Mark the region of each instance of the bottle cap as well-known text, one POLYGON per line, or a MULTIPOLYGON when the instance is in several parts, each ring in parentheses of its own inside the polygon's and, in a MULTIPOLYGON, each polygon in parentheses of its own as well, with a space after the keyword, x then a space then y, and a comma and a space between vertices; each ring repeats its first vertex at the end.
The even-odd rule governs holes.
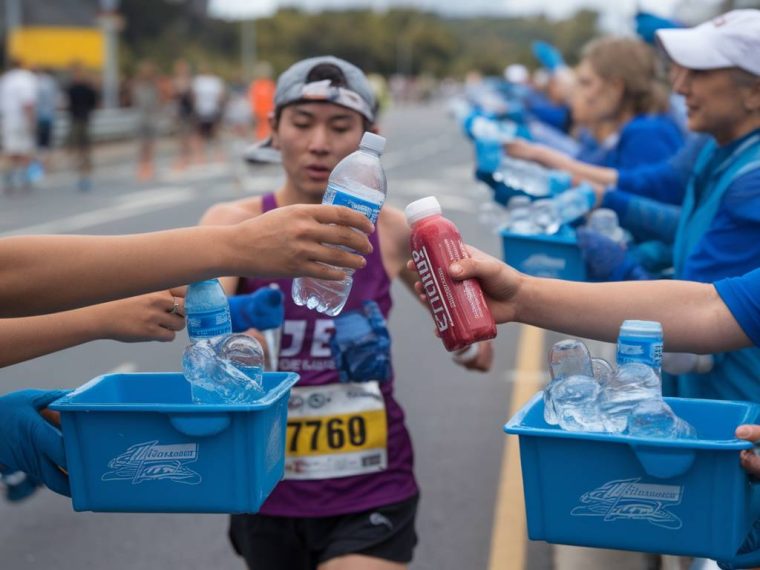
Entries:
POLYGON ((415 201, 407 205, 405 209, 405 213, 408 223, 411 225, 424 218, 435 215, 440 215, 442 211, 440 204, 434 196, 430 196, 415 201))
POLYGON ((589 224, 592 228, 596 229, 603 226, 610 226, 614 227, 619 225, 619 222, 617 214, 614 210, 607 208, 598 208, 591 212, 589 219, 589 224))
POLYGON ((362 138, 359 146, 375 152, 380 156, 383 152, 385 147, 386 141, 385 137, 369 132, 365 132, 362 138))
POLYGON ((622 325, 620 331, 620 336, 658 337, 662 338, 663 333, 661 323, 654 321, 630 320, 625 320, 622 325))

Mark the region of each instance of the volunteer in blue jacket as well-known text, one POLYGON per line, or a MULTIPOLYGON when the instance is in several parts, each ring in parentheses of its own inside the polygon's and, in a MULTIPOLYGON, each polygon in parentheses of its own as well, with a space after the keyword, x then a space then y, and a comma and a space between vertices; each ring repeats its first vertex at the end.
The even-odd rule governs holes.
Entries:
MULTIPOLYGON (((674 246, 675 275, 680 279, 710 283, 749 272, 757 267, 760 256, 760 60, 756 56, 760 48, 760 10, 736 10, 694 28, 661 30, 657 33, 659 42, 671 60, 674 90, 685 97, 688 109, 688 124, 691 131, 709 134, 713 139, 705 145, 695 163, 692 176, 687 187, 674 246)), ((686 374, 679 377, 678 396, 760 401, 760 381, 756 373, 760 368, 760 348, 716 354, 714 368, 709 374, 686 374)))
POLYGON ((676 153, 683 145, 683 136, 677 125, 666 113, 668 109, 668 91, 663 77, 658 76, 656 52, 642 41, 634 38, 604 37, 592 41, 584 47, 580 64, 576 67, 576 83, 572 96, 572 113, 574 122, 588 129, 595 142, 584 149, 576 160, 561 152, 528 142, 520 141, 508 145, 507 150, 511 156, 540 162, 552 168, 560 169, 582 177, 584 165, 591 164, 613 168, 630 168, 667 159, 676 153))

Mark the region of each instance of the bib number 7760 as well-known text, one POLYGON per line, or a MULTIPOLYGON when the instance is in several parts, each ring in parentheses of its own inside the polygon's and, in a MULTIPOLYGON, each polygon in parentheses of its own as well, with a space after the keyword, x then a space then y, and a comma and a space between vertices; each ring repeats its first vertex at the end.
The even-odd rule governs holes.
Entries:
POLYGON ((297 455, 321 454, 325 452, 348 451, 355 451, 363 448, 367 442, 367 421, 362 415, 353 415, 345 417, 315 418, 292 420, 287 421, 288 435, 288 452, 297 455))

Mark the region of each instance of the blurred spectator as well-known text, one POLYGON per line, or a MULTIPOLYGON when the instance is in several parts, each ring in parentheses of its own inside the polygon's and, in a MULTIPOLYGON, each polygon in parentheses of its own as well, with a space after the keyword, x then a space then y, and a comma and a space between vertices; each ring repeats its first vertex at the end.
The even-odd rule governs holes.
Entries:
POLYGON ((25 69, 21 61, 13 59, 10 63, 8 71, 0 78, 0 115, 2 115, 2 148, 6 161, 4 181, 4 191, 11 194, 16 187, 28 191, 30 184, 27 170, 34 153, 36 122, 37 83, 34 74, 25 69))
POLYGON ((378 102, 378 113, 381 114, 385 112, 389 107, 391 103, 391 98, 389 86, 384 76, 377 73, 372 73, 367 76, 376 98, 378 102))
POLYGON ((145 181, 152 179, 154 175, 154 151, 157 123, 159 116, 161 101, 155 65, 150 61, 144 61, 139 64, 137 73, 131 88, 132 105, 137 112, 137 131, 139 142, 139 153, 138 180, 145 181))
POLYGON ((184 60, 177 60, 174 65, 174 72, 172 80, 173 95, 176 117, 176 129, 179 145, 179 156, 175 166, 181 169, 187 167, 191 160, 194 142, 194 109, 192 89, 193 79, 189 64, 184 60))
POLYGON ((70 149, 74 156, 79 177, 78 182, 79 191, 87 191, 91 189, 92 158, 92 152, 90 134, 90 124, 91 116, 97 105, 98 95, 93 83, 86 70, 80 64, 75 64, 71 71, 71 80, 66 92, 70 120, 69 141, 70 149))
POLYGON ((221 116, 225 94, 225 87, 223 81, 217 76, 211 73, 209 69, 204 66, 192 81, 192 90, 194 109, 198 130, 203 147, 204 158, 208 158, 209 151, 215 141, 216 130, 221 116))
POLYGON ((256 140, 265 140, 271 135, 270 117, 274 110, 274 98, 276 86, 272 76, 272 69, 270 64, 266 62, 260 62, 256 67, 255 79, 251 82, 248 95, 251 109, 253 113, 255 125, 255 134, 256 140))
POLYGON ((252 120, 252 113, 246 88, 244 84, 241 82, 234 85, 230 88, 228 101, 224 110, 225 125, 229 128, 236 139, 249 139, 252 120))
POLYGON ((592 41, 584 49, 582 59, 576 70, 576 83, 571 100, 573 120, 587 129, 589 135, 584 140, 585 146, 577 160, 555 150, 525 142, 509 145, 508 153, 518 158, 537 161, 549 167, 569 171, 575 178, 588 178, 589 164, 620 169, 627 169, 665 160, 673 156, 683 146, 683 137, 679 128, 667 114, 669 92, 657 73, 656 57, 653 49, 638 39, 607 37, 592 41))
POLYGON ((56 114, 61 96, 59 85, 57 80, 49 70, 41 69, 36 72, 37 84, 37 106, 36 110, 37 128, 37 155, 45 170, 50 169, 51 155, 56 114))

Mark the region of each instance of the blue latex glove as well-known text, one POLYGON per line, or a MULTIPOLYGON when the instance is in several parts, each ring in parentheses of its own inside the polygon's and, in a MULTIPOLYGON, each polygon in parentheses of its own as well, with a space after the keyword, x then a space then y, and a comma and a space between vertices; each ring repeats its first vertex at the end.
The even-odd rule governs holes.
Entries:
POLYGON ((589 277, 593 280, 600 281, 644 280, 649 278, 648 274, 639 266, 624 246, 601 234, 585 227, 579 227, 576 232, 578 245, 585 261, 589 277))
POLYGON ((635 16, 635 26, 636 32, 645 42, 655 45, 656 31, 660 29, 679 28, 684 26, 675 21, 660 17, 648 12, 640 11, 635 16))
POLYGON ((660 241, 652 240, 637 244, 631 253, 640 266, 650 273, 659 273, 673 266, 673 246, 660 241))
POLYGON ((0 397, 0 464, 12 471, 22 471, 42 482, 53 491, 70 497, 70 490, 68 478, 58 467, 66 467, 63 438, 61 432, 42 417, 39 411, 66 394, 67 390, 42 391, 38 390, 23 390, 0 397))
POLYGON ((365 301, 361 310, 344 313, 335 319, 335 331, 330 344, 332 354, 338 370, 341 382, 358 382, 372 380, 385 381, 389 379, 391 374, 390 357, 390 339, 385 319, 375 301, 365 301))
POLYGON ((564 60, 559 50, 550 43, 538 40, 532 43, 532 50, 533 54, 542 66, 551 72, 555 72, 558 68, 566 66, 564 60))
POLYGON ((232 296, 228 298, 231 316, 233 332, 238 333, 254 328, 262 331, 279 327, 284 322, 284 297, 281 290, 268 287, 263 287, 250 294, 232 296))

